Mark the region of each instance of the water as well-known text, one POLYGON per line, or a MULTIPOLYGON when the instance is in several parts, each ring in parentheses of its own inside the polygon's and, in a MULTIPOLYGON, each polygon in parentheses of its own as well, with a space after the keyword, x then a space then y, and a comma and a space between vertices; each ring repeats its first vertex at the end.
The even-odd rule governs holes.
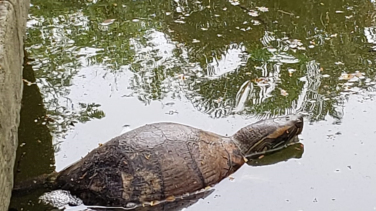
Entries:
MULTIPOLYGON (((376 209, 374 189, 376 182, 374 140, 376 129, 372 126, 376 116, 375 99, 375 4, 371 1, 348 1, 332 0, 323 2, 309 1, 152 1, 35 1, 31 5, 27 34, 26 47, 36 80, 26 74, 23 108, 21 113, 20 142, 16 166, 16 181, 64 168, 81 158, 98 145, 123 132, 149 123, 165 121, 182 123, 224 135, 231 135, 240 128, 259 119, 287 113, 302 112, 307 114, 301 141, 304 145, 304 152, 301 156, 271 165, 257 166, 244 166, 229 179, 218 184, 211 195, 191 206, 187 210, 371 210, 376 209)), ((11 207, 26 210, 52 209, 38 203, 38 193, 13 198, 11 207)))

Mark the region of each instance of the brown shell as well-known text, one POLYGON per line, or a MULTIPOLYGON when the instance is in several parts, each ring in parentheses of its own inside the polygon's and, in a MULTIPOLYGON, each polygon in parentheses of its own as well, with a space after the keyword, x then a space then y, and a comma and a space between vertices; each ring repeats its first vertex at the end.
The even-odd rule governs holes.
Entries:
POLYGON ((180 124, 170 123, 158 123, 143 126, 113 139, 91 152, 81 160, 59 173, 56 181, 59 188, 66 189, 80 197, 86 204, 126 206, 127 202, 144 202, 164 199, 170 196, 177 196, 213 185, 217 183, 238 169, 245 162, 242 154, 229 137, 225 137, 180 124))
POLYGON ((301 132, 303 127, 303 121, 302 116, 296 115, 289 116, 260 121, 243 128, 231 137, 226 137, 192 127, 174 123, 159 123, 147 125, 136 129, 115 138, 95 149, 78 162, 58 173, 56 180, 57 188, 66 189, 83 200, 86 205, 127 206, 128 202, 136 203, 149 202, 157 200, 169 199, 214 185, 237 170, 245 162, 244 155, 251 153, 256 153, 274 149, 286 143, 301 132))

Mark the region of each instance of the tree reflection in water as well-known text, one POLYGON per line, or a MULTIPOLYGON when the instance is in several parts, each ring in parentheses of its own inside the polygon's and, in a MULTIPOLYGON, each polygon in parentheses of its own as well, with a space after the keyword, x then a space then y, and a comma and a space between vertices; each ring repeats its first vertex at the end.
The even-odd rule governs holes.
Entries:
MULTIPOLYGON (((154 100, 160 100, 168 96, 175 98, 187 97, 196 108, 214 118, 220 118, 237 113, 243 115, 272 116, 299 111, 309 113, 312 121, 323 119, 327 113, 339 121, 343 114, 343 102, 355 87, 363 89, 373 85, 374 70, 368 65, 373 59, 363 42, 364 32, 360 29, 369 25, 372 17, 363 15, 371 13, 370 3, 350 1, 345 4, 341 1, 333 0, 327 3, 344 9, 343 15, 337 14, 326 7, 319 6, 313 1, 306 1, 302 6, 313 12, 307 13, 297 7, 294 1, 231 2, 227 1, 205 1, 158 1, 151 4, 140 1, 124 3, 119 1, 70 1, 56 2, 34 1, 31 10, 31 19, 28 30, 28 50, 35 59, 34 66, 37 71, 37 78, 45 97, 46 106, 49 112, 57 121, 55 132, 63 131, 75 122, 88 119, 80 117, 81 113, 70 108, 71 102, 65 97, 69 94, 72 78, 79 76, 79 68, 84 66, 99 65, 106 69, 109 74, 119 74, 123 71, 131 71, 134 75, 129 79, 133 95, 147 104, 154 100), (365 78, 350 84, 338 79, 342 72, 352 73, 356 70, 365 74, 365 78), (341 66, 339 62, 347 63, 341 66)), ((96 104, 90 102, 80 107, 92 113, 93 118, 102 118, 104 114, 96 104)))

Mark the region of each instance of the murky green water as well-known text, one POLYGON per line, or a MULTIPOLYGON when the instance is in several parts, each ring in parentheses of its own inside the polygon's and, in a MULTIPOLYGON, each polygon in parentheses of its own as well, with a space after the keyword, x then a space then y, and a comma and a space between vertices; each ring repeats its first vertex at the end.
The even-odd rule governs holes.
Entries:
MULTIPOLYGON (((302 112, 308 114, 301 139, 305 152, 285 162, 261 166, 245 166, 233 175, 234 179, 221 182, 212 194, 187 209, 188 210, 376 210, 376 154, 375 101, 376 50, 372 50, 376 42, 375 4, 371 1, 343 1, 339 0, 319 1, 223 1, 104 1, 90 0, 84 1, 32 0, 28 25, 26 48, 29 55, 28 68, 33 68, 36 77, 25 71, 25 89, 21 115, 20 144, 16 166, 16 181, 49 172, 55 167, 59 171, 79 159, 100 144, 123 132, 148 123, 164 121, 178 122, 222 134, 232 134, 240 128, 259 119, 287 113, 302 112)), ((52 210, 38 203, 36 193, 13 198, 11 207, 20 210, 52 210)))

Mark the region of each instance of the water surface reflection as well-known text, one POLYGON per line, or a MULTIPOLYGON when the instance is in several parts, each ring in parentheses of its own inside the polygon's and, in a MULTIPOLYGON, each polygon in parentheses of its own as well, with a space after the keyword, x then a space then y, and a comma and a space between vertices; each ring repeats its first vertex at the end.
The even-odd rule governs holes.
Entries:
POLYGON ((126 2, 115 0, 44 1, 33 0, 28 28, 27 50, 34 60, 29 62, 35 70, 37 84, 42 92, 47 116, 54 120, 48 127, 54 138, 53 142, 56 147, 56 168, 60 170, 75 161, 102 142, 118 135, 123 130, 131 129, 148 123, 166 121, 179 122, 224 135, 231 134, 239 128, 260 118, 295 112, 308 113, 307 121, 311 123, 303 133, 305 148, 305 158, 256 168, 243 168, 235 176, 235 181, 222 183, 203 203, 198 203, 189 208, 193 210, 217 209, 235 208, 244 209, 252 207, 256 210, 291 210, 354 209, 370 209, 374 206, 370 187, 376 185, 370 178, 375 174, 368 166, 372 166, 373 153, 362 147, 366 143, 368 150, 375 144, 368 139, 374 135, 371 120, 374 115, 372 103, 375 95, 375 24, 374 20, 375 6, 372 1, 349 1, 331 0, 323 2, 311 1, 270 0, 262 1, 159 1, 134 1, 126 2), (353 181, 356 186, 348 187, 348 181, 353 181), (271 198, 275 199, 273 203, 264 201, 271 198), (339 174, 336 168, 343 169, 339 174))

